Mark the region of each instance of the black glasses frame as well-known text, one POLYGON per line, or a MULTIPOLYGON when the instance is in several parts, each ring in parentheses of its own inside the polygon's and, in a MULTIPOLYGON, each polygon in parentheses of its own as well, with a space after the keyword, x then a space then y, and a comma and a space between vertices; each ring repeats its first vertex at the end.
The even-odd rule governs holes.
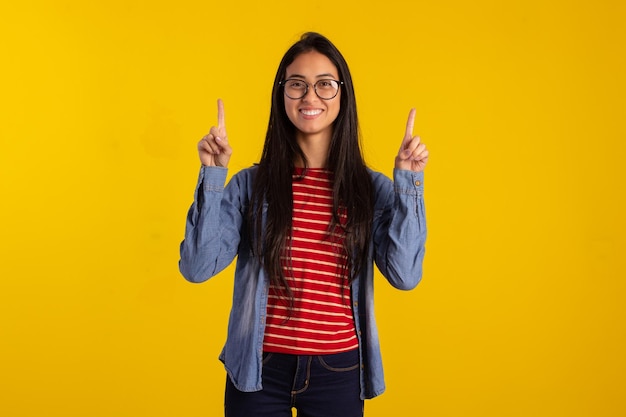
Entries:
POLYGON ((279 85, 283 87, 286 96, 291 99, 295 100, 300 99, 304 97, 308 94, 309 88, 312 85, 315 93, 317 97, 323 100, 329 100, 334 99, 337 95, 340 89, 344 84, 343 81, 336 80, 328 78, 329 79, 321 79, 317 81, 313 84, 311 84, 301 79, 297 78, 292 78, 290 79, 286 79, 279 82, 279 85), (324 81, 329 81, 336 82, 339 87, 336 92, 332 97, 327 98, 321 97, 317 91, 317 84, 324 81), (293 97, 289 96, 285 88, 285 84, 289 81, 298 81, 304 83, 306 87, 303 94, 299 97, 293 97))

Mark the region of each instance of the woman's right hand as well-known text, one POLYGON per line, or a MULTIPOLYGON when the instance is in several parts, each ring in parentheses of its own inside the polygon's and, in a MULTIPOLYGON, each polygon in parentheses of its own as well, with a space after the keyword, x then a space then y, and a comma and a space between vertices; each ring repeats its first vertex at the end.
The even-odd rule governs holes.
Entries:
POLYGON ((228 142, 225 124, 225 119, 224 106, 222 100, 218 98, 218 125, 211 127, 210 132, 202 138, 198 144, 198 149, 199 155, 202 165, 207 166, 216 166, 226 168, 232 154, 232 149, 228 142))

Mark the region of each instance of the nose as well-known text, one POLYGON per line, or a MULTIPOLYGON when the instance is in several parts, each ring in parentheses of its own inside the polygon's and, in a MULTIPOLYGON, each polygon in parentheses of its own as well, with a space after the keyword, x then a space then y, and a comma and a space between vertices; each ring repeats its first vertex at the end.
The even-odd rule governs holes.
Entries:
POLYGON ((315 90, 315 86, 313 85, 308 85, 308 87, 306 91, 304 96, 301 99, 305 101, 310 101, 315 100, 318 98, 317 94, 315 90))

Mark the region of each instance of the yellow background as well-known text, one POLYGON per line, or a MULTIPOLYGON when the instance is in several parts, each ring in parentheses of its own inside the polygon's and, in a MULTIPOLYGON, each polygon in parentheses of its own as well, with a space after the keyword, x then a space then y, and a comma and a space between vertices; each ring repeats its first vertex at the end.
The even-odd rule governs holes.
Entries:
POLYGON ((624 173, 626 130, 626 7, 624 1, 476 1, 292 2, 35 1, 0 5, 0 120, 0 257, 0 416, 216 416, 222 413, 224 370, 216 358, 224 341, 232 287, 232 268, 202 286, 188 284, 177 271, 178 250, 199 167, 195 144, 216 120, 216 98, 225 100, 229 138, 235 150, 231 173, 258 160, 267 123, 272 79, 283 52, 307 29, 327 34, 346 56, 354 75, 366 157, 372 167, 389 175, 411 106, 419 110, 415 128, 431 149, 426 192, 429 233, 423 283, 413 292, 396 292, 377 277, 377 307, 388 386, 386 394, 365 404, 367 416, 626 416, 625 234, 624 173))

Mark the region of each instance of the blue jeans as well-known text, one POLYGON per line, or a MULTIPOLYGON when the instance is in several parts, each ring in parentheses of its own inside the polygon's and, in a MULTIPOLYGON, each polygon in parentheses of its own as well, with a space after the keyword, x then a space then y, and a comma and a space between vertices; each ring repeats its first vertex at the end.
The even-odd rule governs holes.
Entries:
POLYGON ((227 376, 225 398, 225 417, 292 417, 291 408, 297 408, 297 417, 362 417, 364 404, 360 397, 360 375, 358 350, 348 352, 328 355, 310 356, 302 356, 273 353, 264 354, 262 377, 263 390, 255 392, 242 392, 236 389, 227 376))

